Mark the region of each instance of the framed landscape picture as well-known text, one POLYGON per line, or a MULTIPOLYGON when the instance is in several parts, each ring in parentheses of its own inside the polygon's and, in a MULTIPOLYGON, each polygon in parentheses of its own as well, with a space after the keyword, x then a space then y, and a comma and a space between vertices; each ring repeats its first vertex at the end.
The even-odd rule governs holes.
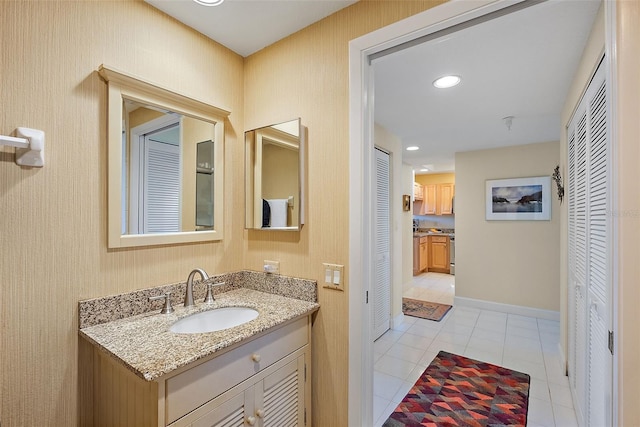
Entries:
POLYGON ((519 178, 510 179, 486 180, 486 220, 550 220, 551 214, 550 177, 541 177, 519 178))

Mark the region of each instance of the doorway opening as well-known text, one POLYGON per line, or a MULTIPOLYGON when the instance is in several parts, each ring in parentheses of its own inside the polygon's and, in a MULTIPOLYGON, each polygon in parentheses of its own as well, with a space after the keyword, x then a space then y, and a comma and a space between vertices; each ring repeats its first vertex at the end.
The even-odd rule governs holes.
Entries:
MULTIPOLYGON (((351 135, 351 159, 350 176, 352 188, 360 190, 360 196, 352 198, 350 206, 351 217, 363 219, 357 229, 350 228, 350 256, 351 264, 358 267, 351 270, 350 327, 350 343, 361 343, 350 346, 350 363, 354 368, 362 362, 363 370, 350 369, 350 396, 354 396, 356 390, 363 391, 362 397, 354 400, 359 406, 350 403, 350 425, 373 425, 371 392, 372 382, 370 375, 373 358, 371 354, 371 332, 368 327, 372 315, 371 308, 360 295, 368 295, 370 283, 374 280, 372 244, 374 240, 372 236, 374 222, 370 217, 373 210, 371 183, 374 176, 371 169, 373 162, 372 146, 373 110, 372 102, 375 92, 376 106, 379 101, 373 70, 377 58, 383 58, 390 51, 397 52, 399 46, 412 40, 432 40, 452 33, 458 25, 471 26, 513 12, 514 2, 485 2, 481 6, 465 4, 445 4, 425 13, 425 18, 419 23, 414 19, 408 28, 406 23, 391 26, 353 41, 351 45, 351 63, 353 71, 350 85, 351 135)), ((516 7, 528 7, 521 4, 516 2, 516 7)), ((460 268, 460 257, 458 261, 457 274, 460 268)))

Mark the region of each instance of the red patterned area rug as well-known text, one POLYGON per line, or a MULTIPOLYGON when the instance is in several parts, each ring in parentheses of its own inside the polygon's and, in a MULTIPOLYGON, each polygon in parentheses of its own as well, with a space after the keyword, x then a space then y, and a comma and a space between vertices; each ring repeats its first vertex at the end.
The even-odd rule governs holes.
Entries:
POLYGON ((469 426, 475 427, 494 426, 526 426, 530 377, 526 374, 491 364, 474 360, 461 356, 441 351, 425 371, 402 401, 383 425, 383 427, 402 427, 406 426, 433 427, 469 426))
POLYGON ((437 303, 425 301, 406 298, 402 298, 402 309, 404 314, 410 316, 422 318, 435 321, 440 321, 452 307, 451 305, 437 303))

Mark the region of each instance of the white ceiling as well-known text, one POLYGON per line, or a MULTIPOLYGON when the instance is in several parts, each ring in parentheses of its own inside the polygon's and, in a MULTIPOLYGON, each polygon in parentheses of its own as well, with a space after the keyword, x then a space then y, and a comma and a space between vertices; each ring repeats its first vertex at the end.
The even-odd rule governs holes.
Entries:
POLYGON ((269 45, 314 23, 335 12, 356 2, 356 0, 226 0, 221 5, 213 7, 200 5, 191 0, 144 0, 148 3, 244 57, 248 56, 269 45))
POLYGON ((561 125, 560 116, 567 93, 601 2, 592 0, 566 1, 551 0, 392 54, 374 61, 375 83, 375 121, 402 140, 404 149, 412 144, 421 148, 417 152, 404 152, 403 159, 418 170, 427 164, 431 172, 454 170, 454 153, 458 152, 522 144, 560 140, 561 125), (462 76, 461 84, 451 89, 437 89, 431 84, 435 79, 448 73, 462 76), (514 116, 510 131, 502 119, 507 116, 514 116))
MULTIPOLYGON (((418 169, 428 164, 431 172, 454 171, 454 152, 559 140, 561 129, 560 116, 564 101, 600 4, 600 0, 550 0, 375 60, 375 121, 401 139, 404 147, 415 144, 421 148, 416 152, 403 151, 403 160, 418 169), (462 83, 454 89, 437 90, 431 85, 434 79, 446 74, 462 75, 462 83), (514 116, 510 131, 501 118, 514 116)), ((150 4, 245 57, 355 2, 351 0, 227 0, 218 7, 201 6, 190 0, 144 0, 150 4)))

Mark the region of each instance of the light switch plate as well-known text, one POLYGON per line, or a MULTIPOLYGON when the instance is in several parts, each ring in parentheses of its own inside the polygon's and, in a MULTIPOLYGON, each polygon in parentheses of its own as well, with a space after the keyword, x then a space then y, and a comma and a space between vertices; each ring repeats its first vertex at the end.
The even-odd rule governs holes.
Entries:
POLYGON ((323 287, 325 288, 337 290, 344 291, 344 265, 332 264, 327 263, 323 263, 323 270, 324 282, 323 287))

